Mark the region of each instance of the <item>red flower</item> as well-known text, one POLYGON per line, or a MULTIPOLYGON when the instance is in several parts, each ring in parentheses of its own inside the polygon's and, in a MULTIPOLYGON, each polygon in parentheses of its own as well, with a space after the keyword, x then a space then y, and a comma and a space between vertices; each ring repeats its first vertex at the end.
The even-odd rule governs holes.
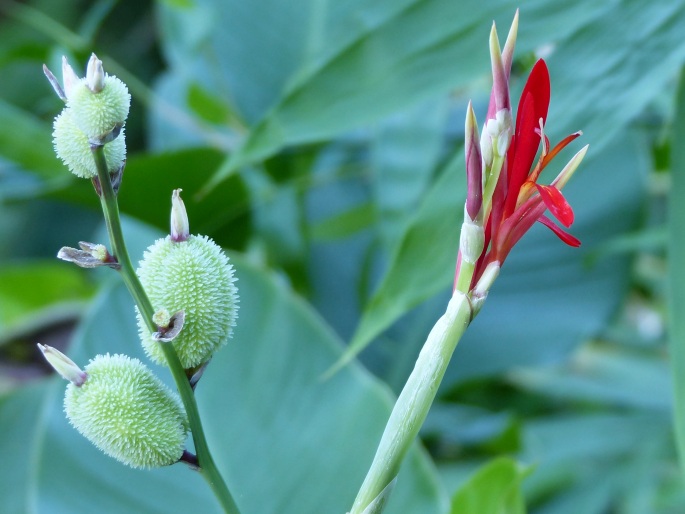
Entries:
POLYGON ((564 230, 554 221, 544 214, 547 210, 566 228, 570 227, 574 220, 573 210, 560 191, 584 157, 587 147, 578 152, 550 185, 542 185, 537 182, 541 173, 559 152, 582 133, 571 134, 550 150, 549 141, 544 132, 550 99, 550 82, 548 69, 544 61, 540 59, 532 69, 519 101, 514 131, 492 196, 491 209, 484 213, 485 229, 483 251, 475 266, 471 287, 475 286, 488 264, 496 261, 501 265, 513 247, 537 220, 548 227, 566 244, 576 247, 580 245, 580 241, 564 230), (535 157, 542 146, 537 163, 533 166, 535 157))

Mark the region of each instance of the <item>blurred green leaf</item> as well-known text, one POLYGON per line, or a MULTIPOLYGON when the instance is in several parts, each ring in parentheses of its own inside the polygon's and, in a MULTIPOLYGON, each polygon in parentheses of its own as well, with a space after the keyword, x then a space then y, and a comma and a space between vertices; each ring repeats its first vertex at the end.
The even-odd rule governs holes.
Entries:
MULTIPOLYGON (((236 175, 211 194, 198 198, 198 191, 207 178, 221 161, 223 155, 217 150, 201 148, 153 154, 139 154, 128 158, 119 197, 120 211, 165 231, 169 231, 169 218, 171 206, 171 192, 178 187, 183 190, 182 196, 189 215, 191 232, 209 235, 220 245, 233 248, 242 248, 250 232, 250 202, 247 190, 240 176, 236 175)), ((90 181, 79 181, 68 188, 54 193, 55 197, 99 209, 99 204, 90 181)))
POLYGON ((49 125, 37 119, 28 113, 16 108, 0 99, 0 118, 4 121, 0 125, 0 146, 4 158, 10 160, 23 169, 35 172, 45 179, 52 179, 59 182, 64 182, 70 178, 70 174, 60 174, 55 172, 63 166, 56 157, 51 142, 51 129, 49 125))
POLYGON ((85 273, 69 264, 57 262, 31 262, 18 264, 5 264, 0 269, 0 344, 19 331, 35 330, 57 320, 76 316, 83 308, 85 302, 91 298, 94 292, 94 287, 86 278, 85 273))
POLYGON ((187 93, 187 103, 191 110, 198 116, 205 121, 215 124, 224 124, 228 122, 232 116, 229 108, 222 100, 206 90, 199 83, 192 83, 187 93))
POLYGON ((522 388, 533 391, 538 394, 567 400, 632 408, 637 408, 669 412, 672 404, 669 373, 667 363, 661 359, 650 359, 643 355, 628 355, 623 353, 584 348, 562 366, 513 370, 508 375, 510 380, 522 388))
MULTIPOLYGON (((463 86, 486 76, 488 71, 487 28, 495 18, 504 28, 508 27, 518 4, 509 0, 485 3, 473 0, 457 3, 448 1, 386 0, 372 4, 359 0, 338 4, 315 0, 300 4, 267 0, 252 2, 206 0, 189 10, 160 9, 160 22, 165 51, 174 73, 167 77, 165 91, 184 90, 183 83, 201 75, 207 86, 230 101, 253 128, 248 140, 221 173, 225 177, 236 167, 265 158, 285 145, 324 139, 463 86)), ((529 30, 520 32, 520 49, 529 51, 553 40, 563 39, 607 11, 609 6, 586 0, 551 10, 545 1, 527 2, 523 13, 529 30)))
MULTIPOLYGON (((685 147, 681 144, 672 144, 672 181, 669 197, 668 244, 669 265, 668 274, 669 287, 668 292, 669 335, 674 393, 674 424, 681 469, 685 471, 685 315, 685 247, 685 238, 683 232, 685 225, 685 156, 685 147)), ((682 72, 677 95, 677 110, 674 118, 673 141, 685 141, 685 72, 682 72)))
POLYGON ((365 203, 314 224, 311 229, 311 237, 320 240, 326 240, 341 239, 356 233, 361 230, 368 227, 373 223, 375 216, 375 211, 374 204, 370 203, 365 203))
MULTIPOLYGON (((345 370, 328 382, 320 382, 319 375, 340 353, 340 342, 308 307, 265 273, 236 256, 231 257, 237 269, 241 295, 240 321, 232 341, 215 356, 196 392, 210 447, 244 512, 277 512, 281 514, 311 512, 344 512, 352 503, 390 411, 391 401, 386 389, 357 365, 345 370)), ((63 415, 60 398, 65 382, 56 378, 47 390, 23 404, 11 397, 0 405, 0 429, 3 434, 19 431, 42 443, 38 446, 23 445, 19 456, 13 439, 1 438, 0 452, 13 455, 28 466, 28 476, 18 477, 12 466, 4 466, 0 481, 14 484, 17 497, 28 500, 35 511, 56 514, 92 509, 94 504, 102 514, 127 512, 164 513, 181 511, 211 513, 219 511, 206 484, 193 472, 181 465, 150 471, 132 470, 104 456, 71 427, 63 415), (37 410, 36 401, 45 406, 37 410)), ((123 286, 103 293, 78 333, 68 355, 81 364, 98 353, 123 352, 143 359, 132 304, 123 286)), ((438 486, 434 472, 425 455, 415 449, 407 458, 387 512, 442 513, 446 501, 438 486)), ((134 247, 155 237, 147 232, 132 233, 129 225, 127 231, 134 247)), ((168 379, 165 369, 156 366, 154 371, 168 379)), ((9 514, 26 512, 19 509, 9 514)))
POLYGON ((41 418, 43 404, 47 391, 45 384, 17 389, 11 394, 0 397, 0 425, 3 435, 0 445, 5 459, 13 465, 3 466, 0 472, 0 480, 6 493, 3 499, 3 511, 7 514, 23 514, 33 509, 32 482, 35 463, 30 460, 31 451, 40 441, 42 423, 41 418))
POLYGON ((403 233, 415 210, 429 187, 431 178, 442 149, 448 102, 440 101, 423 103, 393 116, 381 123, 371 144, 372 182, 373 199, 378 212, 378 228, 383 242, 388 251, 392 250, 403 233))
POLYGON ((483 466, 456 492, 452 500, 451 514, 525 514, 525 507, 520 487, 521 481, 524 475, 519 465, 514 461, 508 458, 497 458, 483 466))

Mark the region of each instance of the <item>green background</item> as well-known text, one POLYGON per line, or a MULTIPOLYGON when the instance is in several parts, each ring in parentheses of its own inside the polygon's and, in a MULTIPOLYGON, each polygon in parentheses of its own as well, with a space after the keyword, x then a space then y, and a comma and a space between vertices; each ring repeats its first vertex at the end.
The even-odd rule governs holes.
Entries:
POLYGON ((671 0, 531 1, 390 0, 333 2, 322 0, 5 1, 0 6, 0 452, 0 512, 49 514, 97 508, 102 513, 219 512, 206 483, 181 465, 151 472, 133 471, 101 455, 69 426, 60 408, 64 382, 51 375, 35 348, 37 341, 64 348, 82 366, 97 353, 120 352, 141 357, 132 304, 112 270, 84 271, 54 259, 58 249, 81 241, 106 242, 97 199, 89 182, 72 177, 52 153, 51 121, 63 106, 41 73, 44 62, 59 76, 63 54, 82 76, 90 52, 95 51, 108 71, 127 83, 134 99, 126 130, 129 155, 119 198, 133 259, 167 230, 171 190, 182 187, 193 233, 207 234, 228 250, 237 268, 242 307, 235 336, 214 358, 197 390, 210 445, 244 514, 342 514, 349 509, 370 462, 395 395, 410 372, 419 348, 449 298, 464 200, 463 121, 469 99, 482 122, 491 85, 487 35, 494 20, 503 41, 516 8, 520 8, 520 28, 511 81, 513 105, 537 56, 546 58, 552 79, 552 98, 546 131, 553 143, 579 129, 585 134, 555 160, 542 180, 548 183, 575 151, 590 143, 588 155, 564 193, 577 213, 572 231, 583 243, 580 249, 567 248, 543 227, 534 226, 508 258, 484 308, 459 345, 417 445, 404 464, 388 513, 674 514, 685 511, 685 495, 677 453, 685 454, 685 184, 685 89, 678 82, 685 55, 685 2, 671 0), (359 357, 330 378, 322 375, 345 355, 359 357))

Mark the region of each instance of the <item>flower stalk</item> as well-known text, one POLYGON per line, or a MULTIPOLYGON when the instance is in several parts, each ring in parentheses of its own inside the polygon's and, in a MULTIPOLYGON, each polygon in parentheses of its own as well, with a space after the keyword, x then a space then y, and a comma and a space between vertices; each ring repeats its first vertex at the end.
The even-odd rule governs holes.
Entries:
POLYGON ((350 514, 376 514, 382 512, 384 506, 405 455, 418 434, 431 406, 455 348, 471 320, 472 312, 468 298, 459 291, 455 291, 444 314, 433 327, 420 353, 413 370, 394 407, 378 447, 377 452, 366 478, 356 498, 350 514))
POLYGON ((588 147, 579 150, 550 185, 538 184, 540 173, 563 148, 582 133, 571 134, 551 150, 544 130, 550 98, 549 75, 544 61, 539 60, 532 69, 519 102, 515 124, 512 115, 509 91, 509 79, 518 24, 518 11, 515 16, 503 50, 501 51, 494 23, 490 35, 490 47, 493 84, 486 120, 479 139, 475 114, 470 104, 467 110, 465 129, 465 148, 467 191, 455 276, 453 294, 446 311, 431 331, 418 357, 414 368, 396 402, 367 475, 357 495, 350 514, 381 514, 395 482, 403 458, 418 434, 431 406, 456 346, 469 324, 481 309, 504 261, 513 247, 537 220, 548 227, 568 246, 577 246, 581 243, 544 214, 547 210, 566 228, 573 223, 573 211, 561 191, 584 157, 588 147))
MULTIPOLYGON (((91 147, 97 170, 97 178, 99 195, 113 254, 121 266, 120 270, 124 282, 151 332, 156 332, 158 329, 153 320, 155 311, 132 265, 123 235, 117 199, 107 167, 103 145, 92 145, 91 147)), ((209 485, 226 514, 240 514, 239 510, 213 459, 207 443, 193 390, 172 344, 160 343, 186 412, 197 456, 198 470, 209 485)))

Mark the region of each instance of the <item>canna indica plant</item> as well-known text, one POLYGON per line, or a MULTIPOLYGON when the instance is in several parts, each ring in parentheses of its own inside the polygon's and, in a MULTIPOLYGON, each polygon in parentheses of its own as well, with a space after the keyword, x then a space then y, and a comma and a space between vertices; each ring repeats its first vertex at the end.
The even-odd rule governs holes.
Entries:
POLYGON ((122 233, 117 197, 126 161, 124 128, 130 105, 130 96, 126 86, 118 78, 105 74, 101 61, 93 54, 88 63, 85 79, 78 77, 64 57, 62 64, 63 85, 45 66, 44 71, 57 94, 67 105, 55 119, 53 135, 56 154, 76 176, 91 179, 101 202, 112 250, 101 244, 79 242, 79 249, 63 247, 57 257, 86 268, 106 266, 119 271, 134 300, 143 348, 154 363, 168 366, 179 393, 171 392, 142 361, 123 355, 96 355, 82 370, 68 357, 54 348, 41 345, 40 349, 53 368, 69 382, 65 391, 64 408, 68 420, 80 433, 106 454, 133 468, 155 468, 183 462, 203 475, 226 513, 239 513, 238 508, 214 462, 206 441, 194 394, 194 387, 212 356, 229 338, 237 317, 238 294, 232 265, 221 249, 206 236, 190 234, 188 218, 178 189, 173 192, 170 236, 157 241, 148 248, 137 272, 132 265, 122 233), (185 448, 189 432, 193 439, 196 456, 185 448))
MULTIPOLYGON (((130 466, 145 468, 165 466, 183 462, 203 474, 226 514, 240 513, 215 464, 207 444, 193 391, 211 358, 230 337, 238 314, 238 297, 233 268, 220 248, 206 236, 190 234, 188 218, 178 189, 173 192, 170 235, 151 244, 136 271, 128 255, 120 223, 117 196, 126 160, 124 129, 131 99, 124 83, 104 72, 102 63, 94 54, 89 61, 85 78, 79 78, 64 58, 62 86, 47 68, 43 70, 66 106, 55 120, 53 137, 56 153, 76 176, 91 179, 101 202, 111 246, 81 241, 79 249, 63 247, 57 257, 87 268, 106 266, 118 271, 134 300, 141 342, 149 359, 170 369, 179 395, 171 391, 141 362, 123 355, 96 355, 83 370, 62 353, 50 347, 40 346, 47 360, 68 382, 64 401, 65 413, 73 426, 103 452, 130 466), (186 449, 186 435, 192 435, 196 456, 186 449)), ((540 175, 560 151, 582 133, 571 134, 552 149, 545 133, 550 96, 550 81, 546 63, 541 60, 533 66, 513 117, 509 91, 509 81, 518 24, 517 12, 502 50, 494 26, 489 34, 493 85, 483 129, 479 136, 475 113, 469 103, 465 126, 467 196, 457 258, 453 294, 443 315, 435 324, 395 405, 367 474, 349 514, 381 514, 395 483, 403 459, 425 419, 454 350, 467 327, 482 308, 491 287, 512 248, 537 220, 552 230, 566 245, 577 246, 581 243, 545 214, 549 211, 565 228, 573 224, 573 211, 561 192, 585 156, 587 145, 574 155, 549 185, 539 183, 540 175)))

